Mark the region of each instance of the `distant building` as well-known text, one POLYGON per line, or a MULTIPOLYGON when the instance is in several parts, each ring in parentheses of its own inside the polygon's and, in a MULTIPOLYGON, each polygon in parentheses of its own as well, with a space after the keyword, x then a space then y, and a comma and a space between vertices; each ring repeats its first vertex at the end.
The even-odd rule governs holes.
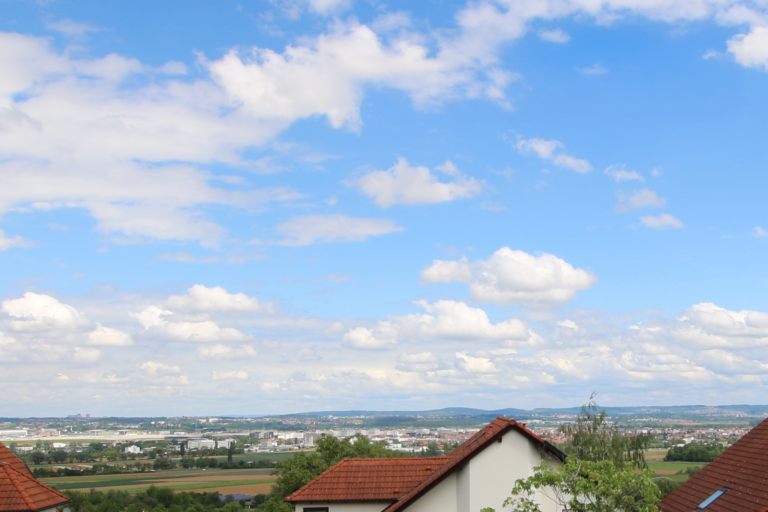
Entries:
POLYGON ((206 448, 207 449, 214 449, 216 446, 216 442, 212 440, 201 438, 197 439, 189 439, 187 442, 187 446, 189 450, 206 448))
POLYGON ((130 446, 129 446, 124 449, 124 453, 135 454, 139 454, 143 451, 138 446, 134 445, 130 446))
POLYGON ((0 437, 11 438, 22 437, 26 437, 28 434, 28 430, 18 429, 12 430, 0 430, 0 437))

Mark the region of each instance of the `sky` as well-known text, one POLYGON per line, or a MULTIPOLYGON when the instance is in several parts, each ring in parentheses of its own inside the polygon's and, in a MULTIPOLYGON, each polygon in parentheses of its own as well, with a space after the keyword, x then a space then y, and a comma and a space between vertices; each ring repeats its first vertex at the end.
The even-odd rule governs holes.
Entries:
POLYGON ((768 181, 768 3, 764 0, 501 0, 404 2, 371 0, 134 1, 2 0, 0 20, 0 388, 0 417, 64 415, 252 415, 331 410, 422 410, 456 406, 490 409, 578 406, 594 391, 603 405, 765 404, 768 388, 768 213, 764 196, 768 181))

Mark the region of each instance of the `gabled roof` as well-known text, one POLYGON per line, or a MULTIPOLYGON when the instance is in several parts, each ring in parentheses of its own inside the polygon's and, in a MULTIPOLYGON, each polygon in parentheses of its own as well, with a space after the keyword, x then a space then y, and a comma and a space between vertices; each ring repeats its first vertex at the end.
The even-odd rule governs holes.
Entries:
POLYGON ((536 444, 540 450, 546 451, 553 457, 562 461, 566 458, 562 452, 513 419, 500 416, 455 449, 446 457, 423 458, 419 457, 405 458, 344 459, 286 498, 286 502, 370 501, 389 501, 393 502, 385 511, 403 510, 439 483, 456 469, 461 467, 473 457, 511 430, 516 430, 536 444))
POLYGON ((0 443, 0 463, 8 463, 12 467, 21 473, 28 475, 29 477, 33 477, 31 472, 23 461, 22 461, 13 453, 2 443, 0 443))
POLYGON ((438 484, 455 470, 461 467, 483 450, 511 430, 515 430, 522 434, 537 445, 540 450, 545 451, 552 457, 561 461, 565 461, 565 454, 548 442, 543 440, 522 424, 510 418, 500 416, 494 420, 450 453, 447 463, 396 502, 386 508, 383 512, 393 512, 405 509, 438 484))
POLYGON ((70 501, 69 498, 45 485, 33 477, 18 471, 7 462, 0 462, 0 512, 34 512, 61 505, 70 501))
POLYGON ((401 497, 432 474, 447 462, 448 457, 411 457, 407 458, 370 458, 344 459, 327 470, 303 487, 286 498, 285 501, 292 502, 359 501, 395 501, 401 497))
POLYGON ((768 510, 768 420, 764 420, 747 434, 664 499, 658 506, 664 512, 692 512, 717 491, 723 488, 729 489, 705 508, 705 512, 762 512, 768 510))

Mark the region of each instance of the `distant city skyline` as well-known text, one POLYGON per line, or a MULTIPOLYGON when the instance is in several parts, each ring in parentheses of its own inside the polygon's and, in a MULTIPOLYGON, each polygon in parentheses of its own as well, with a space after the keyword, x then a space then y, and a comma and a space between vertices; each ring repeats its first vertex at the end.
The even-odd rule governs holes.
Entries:
POLYGON ((0 19, 0 263, 0 417, 59 415, 88 410, 93 416, 275 414, 314 410, 419 410, 459 407, 492 409, 579 406, 596 390, 601 405, 764 404, 768 377, 767 211, 768 7, 740 0, 468 1, 393 2, 337 0, 134 2, 123 4, 6 1, 0 19))

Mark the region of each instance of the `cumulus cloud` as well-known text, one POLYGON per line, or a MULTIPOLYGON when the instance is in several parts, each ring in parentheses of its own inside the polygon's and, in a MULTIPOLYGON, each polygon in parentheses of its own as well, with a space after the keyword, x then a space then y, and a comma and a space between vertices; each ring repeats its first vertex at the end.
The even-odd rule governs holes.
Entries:
POLYGON ((431 371, 436 370, 439 366, 439 358, 431 352, 427 351, 426 352, 414 353, 404 353, 399 356, 397 368, 403 371, 431 371))
POLYGON ((181 372, 181 368, 177 365, 173 365, 151 361, 148 361, 140 365, 140 367, 148 376, 155 377, 162 376, 168 374, 177 374, 181 372))
POLYGON ((552 30, 542 30, 538 32, 539 38, 545 41, 560 44, 564 44, 570 41, 571 39, 570 35, 564 31, 560 29, 556 29, 552 30))
POLYGON ((515 146, 517 150, 524 154, 528 154, 532 153, 536 155, 541 159, 553 162, 555 165, 575 171, 579 173, 585 173, 592 170, 592 166, 588 161, 571 156, 563 152, 564 146, 560 141, 535 138, 527 139, 519 138, 515 146))
POLYGON ((768 72, 768 26, 756 26, 747 34, 739 34, 730 39, 727 43, 728 52, 732 54, 737 62, 742 66, 762 69, 768 72))
POLYGON ((475 374, 483 374, 496 373, 500 371, 492 361, 488 358, 472 356, 465 352, 457 352, 455 355, 455 366, 465 372, 475 374))
POLYGON ((252 346, 246 345, 241 345, 236 347, 220 344, 212 346, 201 346, 198 350, 198 355, 201 360, 231 360, 252 359, 257 357, 258 353, 252 346))
POLYGON ((373 199, 377 205, 386 208, 395 204, 421 204, 447 202, 458 199, 475 197, 481 192, 483 184, 479 181, 461 174, 455 166, 449 161, 437 169, 445 174, 455 177, 453 181, 443 182, 426 167, 422 166, 411 166, 406 159, 400 158, 393 167, 385 171, 372 171, 350 183, 367 196, 373 199))
POLYGON ((350 330, 343 335, 343 344, 351 348, 365 350, 382 350, 392 348, 397 344, 397 340, 390 337, 384 337, 389 333, 381 332, 375 333, 371 330, 363 327, 357 327, 350 330))
POLYGON ((564 303, 574 299, 577 291, 591 288, 598 278, 587 270, 576 268, 560 258, 546 253, 537 256, 505 247, 498 250, 489 259, 470 262, 465 259, 458 261, 448 261, 436 260, 421 273, 422 284, 456 281, 468 283, 473 299, 479 302, 490 302, 500 304, 519 304, 531 306, 545 306, 564 303))
POLYGON ((612 165, 605 169, 603 173, 607 175, 617 182, 633 180, 644 181, 645 179, 644 177, 635 171, 627 171, 624 165, 612 165))
POLYGON ((666 198, 662 198, 658 197, 657 193, 648 189, 643 189, 629 194, 622 192, 617 193, 619 198, 615 208, 616 212, 626 212, 635 209, 645 208, 649 207, 654 208, 663 208, 666 204, 666 198))
POLYGON ((87 344, 97 346, 128 346, 133 345, 133 340, 131 336, 126 333, 113 328, 105 327, 97 323, 95 329, 87 335, 87 344))
POLYGON ((4 231, 0 228, 0 251, 4 251, 9 249, 13 247, 27 247, 33 244, 23 238, 18 234, 12 237, 13 238, 6 237, 4 231))
POLYGON ((658 216, 644 216, 639 219, 645 226, 656 229, 673 228, 683 228, 684 224, 678 219, 672 215, 664 213, 658 216))
POLYGON ((215 380, 242 380, 240 381, 248 380, 249 376, 246 371, 212 371, 212 379, 215 380))
POLYGON ((137 313, 131 313, 145 328, 145 335, 150 336, 156 335, 173 341, 194 342, 209 342, 242 341, 250 340, 253 336, 247 335, 236 329, 227 327, 222 328, 211 320, 193 321, 172 321, 167 318, 175 313, 171 311, 161 309, 155 306, 149 306, 137 313))
POLYGON ((335 215, 313 215, 297 216, 278 226, 276 230, 278 234, 285 236, 284 240, 272 242, 253 241, 253 243, 260 243, 301 246, 317 243, 326 243, 356 241, 363 241, 370 237, 400 232, 405 229, 388 219, 352 217, 340 214, 335 215))
POLYGON ((55 298, 45 294, 39 294, 32 292, 26 292, 22 298, 3 301, 1 310, 14 319, 7 322, 10 328, 16 331, 29 332, 55 330, 74 330, 91 325, 90 321, 80 312, 71 306, 61 303, 55 298))
POLYGON ((264 303, 253 297, 249 297, 244 293, 230 293, 221 286, 207 287, 201 284, 196 284, 189 288, 186 295, 172 295, 167 299, 166 304, 171 309, 214 312, 244 312, 273 313, 273 307, 272 303, 264 303))
POLYGON ((477 308, 473 308, 462 302, 446 300, 442 300, 433 303, 418 301, 414 303, 427 313, 396 316, 390 316, 386 321, 379 321, 374 328, 357 327, 349 330, 343 337, 343 343, 350 348, 378 350, 394 348, 399 340, 427 340, 502 341, 527 346, 530 341, 535 338, 535 334, 527 328, 523 322, 514 318, 493 323, 484 310, 477 308))
POLYGON ((73 361, 77 363, 93 363, 99 360, 101 356, 101 352, 99 350, 91 348, 86 348, 74 347, 74 353, 72 357, 73 361))

